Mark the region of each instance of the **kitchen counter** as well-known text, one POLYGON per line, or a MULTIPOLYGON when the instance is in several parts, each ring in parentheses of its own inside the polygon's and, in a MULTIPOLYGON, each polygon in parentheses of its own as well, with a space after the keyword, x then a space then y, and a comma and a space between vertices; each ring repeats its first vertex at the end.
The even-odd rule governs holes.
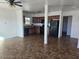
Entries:
POLYGON ((31 23, 33 24, 25 25, 23 26, 27 28, 28 28, 36 26, 37 27, 42 27, 44 25, 41 23, 31 23))
POLYGON ((42 23, 33 23, 29 25, 24 25, 24 32, 26 36, 26 32, 28 36, 30 34, 35 34, 40 33, 40 27, 44 26, 43 25, 42 23))

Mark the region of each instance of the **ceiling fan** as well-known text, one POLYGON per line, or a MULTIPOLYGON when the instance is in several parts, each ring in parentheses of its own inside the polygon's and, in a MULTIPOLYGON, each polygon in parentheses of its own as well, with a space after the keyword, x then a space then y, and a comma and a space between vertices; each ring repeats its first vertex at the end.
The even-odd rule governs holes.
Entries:
POLYGON ((16 5, 22 7, 22 2, 20 1, 12 0, 8 0, 8 2, 9 2, 11 6, 16 5))
MULTIPOLYGON (((12 6, 16 5, 17 6, 22 7, 22 2, 19 0, 4 0, 6 1, 12 6)), ((6 3, 4 2, 0 2, 1 3, 6 3)))

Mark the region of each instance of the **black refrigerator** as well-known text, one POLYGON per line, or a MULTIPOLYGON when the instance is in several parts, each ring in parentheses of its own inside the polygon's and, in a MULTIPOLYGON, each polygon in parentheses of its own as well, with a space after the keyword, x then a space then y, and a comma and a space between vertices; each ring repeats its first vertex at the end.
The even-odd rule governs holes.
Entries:
POLYGON ((51 20, 50 22, 50 26, 49 31, 50 29, 50 35, 54 37, 58 37, 58 33, 59 27, 59 20, 51 20))
POLYGON ((44 19, 42 19, 41 22, 43 24, 40 28, 40 34, 43 35, 44 35, 44 19))

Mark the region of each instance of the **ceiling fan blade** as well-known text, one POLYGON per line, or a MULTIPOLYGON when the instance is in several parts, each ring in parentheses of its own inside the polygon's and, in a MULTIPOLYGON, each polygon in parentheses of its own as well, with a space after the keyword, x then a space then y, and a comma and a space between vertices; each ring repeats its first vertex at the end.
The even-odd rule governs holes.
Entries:
POLYGON ((23 3, 20 1, 16 1, 18 2, 13 2, 16 3, 23 3))
POLYGON ((11 6, 16 5, 22 7, 21 1, 9 0, 5 0, 9 2, 11 6))
POLYGON ((22 5, 18 4, 15 3, 15 5, 22 7, 22 5))

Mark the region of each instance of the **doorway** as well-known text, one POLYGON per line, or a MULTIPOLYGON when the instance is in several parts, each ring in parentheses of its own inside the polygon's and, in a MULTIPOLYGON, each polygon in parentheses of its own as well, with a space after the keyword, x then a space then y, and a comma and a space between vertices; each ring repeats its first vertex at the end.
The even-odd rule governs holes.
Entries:
POLYGON ((66 37, 70 37, 71 33, 71 29, 72 21, 72 16, 64 16, 63 19, 63 23, 62 32, 62 36, 66 37))

